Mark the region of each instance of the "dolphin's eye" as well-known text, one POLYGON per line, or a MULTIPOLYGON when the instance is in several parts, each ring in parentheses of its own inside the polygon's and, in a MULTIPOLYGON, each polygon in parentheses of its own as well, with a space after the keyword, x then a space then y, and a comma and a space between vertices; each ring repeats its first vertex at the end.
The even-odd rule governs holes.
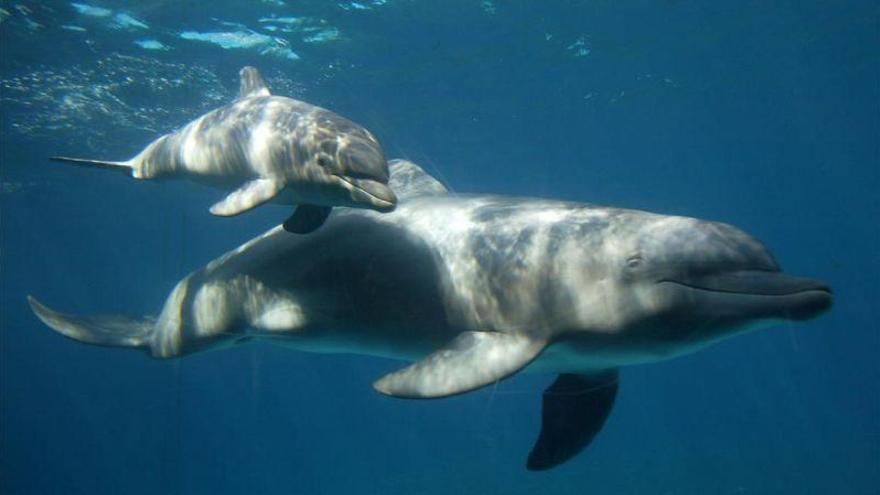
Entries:
POLYGON ((633 269, 638 267, 641 266, 641 265, 643 261, 641 256, 639 255, 635 255, 630 257, 626 260, 626 263, 627 267, 633 269))
POLYGON ((322 167, 327 167, 331 165, 331 163, 330 159, 326 156, 324 155, 320 155, 317 160, 317 164, 322 167))

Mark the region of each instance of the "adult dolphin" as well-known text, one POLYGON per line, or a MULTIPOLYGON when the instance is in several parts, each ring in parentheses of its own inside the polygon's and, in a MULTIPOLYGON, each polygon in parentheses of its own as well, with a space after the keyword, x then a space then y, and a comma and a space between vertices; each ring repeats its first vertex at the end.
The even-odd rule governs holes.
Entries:
POLYGON ((729 225, 683 217, 546 200, 477 195, 453 196, 411 162, 395 161, 390 183, 402 201, 393 213, 381 214, 365 210, 339 209, 321 230, 304 237, 285 235, 278 227, 230 252, 183 279, 170 294, 158 318, 134 320, 118 316, 78 317, 59 313, 30 298, 33 310, 46 325, 75 340, 100 345, 142 347, 158 358, 171 358, 260 337, 305 351, 357 353, 415 361, 411 365, 380 378, 374 385, 379 392, 397 397, 434 398, 472 391, 523 370, 560 374, 544 394, 542 430, 527 462, 528 469, 541 470, 563 463, 583 449, 601 428, 616 398, 619 367, 665 359, 695 351, 724 338, 773 322, 811 319, 831 307, 831 290, 821 282, 784 275, 767 249, 751 236, 729 225))
POLYGON ((124 171, 139 179, 185 179, 233 191, 209 210, 212 214, 223 216, 237 215, 269 201, 299 206, 284 224, 286 231, 307 233, 322 225, 334 205, 388 211, 394 208, 397 200, 387 184, 389 170, 379 142, 366 129, 328 110, 286 97, 271 95, 259 72, 251 66, 240 70, 240 94, 234 102, 201 116, 178 131, 159 137, 132 159, 120 162, 55 156, 51 160, 124 171))

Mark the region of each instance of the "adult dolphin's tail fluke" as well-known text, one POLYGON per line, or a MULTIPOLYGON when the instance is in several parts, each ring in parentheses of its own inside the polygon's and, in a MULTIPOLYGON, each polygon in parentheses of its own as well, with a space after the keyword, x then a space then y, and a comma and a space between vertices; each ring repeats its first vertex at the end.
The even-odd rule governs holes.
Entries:
POLYGON ((554 374, 556 380, 543 392, 541 430, 525 465, 532 470, 546 470, 570 460, 590 444, 606 422, 617 396, 621 367, 652 362, 695 352, 723 339, 777 323, 813 319, 832 307, 832 290, 822 282, 785 274, 765 246, 740 229, 714 221, 547 200, 484 195, 453 195, 413 163, 392 160, 389 184, 400 200, 395 212, 386 213, 340 207, 320 229, 307 236, 289 236, 280 226, 235 249, 181 280, 168 296, 157 318, 81 317, 61 314, 31 299, 32 310, 46 324, 67 337, 96 345, 139 347, 158 358, 171 358, 259 339, 305 351, 365 354, 405 361, 374 382, 377 392, 400 398, 441 398, 494 384, 521 371, 554 374))
POLYGON ((186 179, 229 191, 226 197, 213 205, 209 211, 216 216, 236 216, 268 202, 299 206, 283 225, 289 232, 308 233, 321 226, 336 205, 387 212, 394 209, 397 199, 388 185, 388 167, 381 145, 369 131, 357 124, 328 110, 294 99, 272 95, 258 71, 251 66, 240 70, 240 93, 235 101, 202 116, 175 132, 161 136, 128 161, 113 161, 54 156, 51 160, 86 166, 127 171, 137 179, 186 179))
POLYGON ((103 346, 126 347, 147 347, 155 325, 155 321, 148 319, 136 320, 120 315, 99 315, 84 317, 62 314, 47 307, 31 296, 27 298, 32 310, 43 323, 65 336, 81 342, 103 346))

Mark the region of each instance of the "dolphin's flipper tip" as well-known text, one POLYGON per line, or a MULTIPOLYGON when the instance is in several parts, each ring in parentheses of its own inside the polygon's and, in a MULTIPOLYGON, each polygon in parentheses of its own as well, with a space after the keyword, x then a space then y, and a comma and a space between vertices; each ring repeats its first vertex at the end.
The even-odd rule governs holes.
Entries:
POLYGON ((298 206, 294 212, 283 224, 284 231, 300 234, 306 234, 312 232, 320 227, 331 213, 332 207, 303 204, 298 206))
POLYGON ((372 385, 374 389, 378 392, 389 396, 393 396, 393 391, 389 384, 387 380, 381 378, 375 381, 374 381, 372 385))

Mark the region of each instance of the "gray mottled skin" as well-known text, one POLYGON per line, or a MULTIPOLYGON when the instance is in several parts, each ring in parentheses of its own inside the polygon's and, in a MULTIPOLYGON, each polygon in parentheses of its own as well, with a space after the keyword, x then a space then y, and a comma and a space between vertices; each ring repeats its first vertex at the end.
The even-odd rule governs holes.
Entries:
POLYGON ((224 216, 235 215, 268 201, 290 205, 305 204, 359 207, 387 211, 394 208, 397 199, 387 186, 388 172, 383 152, 378 142, 366 129, 328 110, 290 98, 271 95, 256 69, 248 67, 241 70, 241 89, 239 98, 230 104, 207 113, 177 131, 158 138, 132 159, 125 162, 108 162, 60 157, 56 160, 89 165, 130 169, 133 176, 142 179, 185 179, 235 191, 211 209, 212 213, 224 216))
POLYGON ((725 337, 775 321, 809 319, 831 306, 831 291, 820 282, 783 275, 769 252, 756 240, 732 226, 695 219, 548 200, 447 194, 442 186, 410 162, 392 162, 390 183, 402 201, 394 212, 382 214, 362 209, 338 209, 323 228, 308 236, 291 236, 276 228, 226 254, 183 279, 173 290, 157 319, 133 320, 118 316, 79 317, 61 314, 30 298, 33 310, 46 325, 67 336, 86 343, 146 348, 154 357, 171 358, 260 338, 305 351, 358 353, 415 362, 373 383, 382 394, 412 398, 442 397, 479 388, 523 370, 560 373, 542 397, 542 427, 526 466, 538 471, 562 464, 584 449, 601 429, 613 405, 618 385, 617 368, 692 352, 725 337))
MULTIPOLYGON (((539 344, 541 353, 529 368, 536 371, 584 372, 662 359, 689 352, 744 329, 780 320, 810 318, 831 304, 828 289, 817 282, 782 275, 769 252, 756 240, 732 226, 689 218, 547 200, 445 194, 441 186, 409 162, 395 162, 391 185, 403 199, 394 213, 378 214, 364 210, 340 210, 322 229, 305 238, 284 235, 278 227, 249 242, 182 280, 170 295, 156 323, 136 342, 157 357, 175 357, 256 337, 310 351, 359 353, 409 360, 419 359, 464 332, 489 332, 521 336, 539 344)), ((59 317, 46 323, 75 339, 88 329, 64 328, 59 317)))

